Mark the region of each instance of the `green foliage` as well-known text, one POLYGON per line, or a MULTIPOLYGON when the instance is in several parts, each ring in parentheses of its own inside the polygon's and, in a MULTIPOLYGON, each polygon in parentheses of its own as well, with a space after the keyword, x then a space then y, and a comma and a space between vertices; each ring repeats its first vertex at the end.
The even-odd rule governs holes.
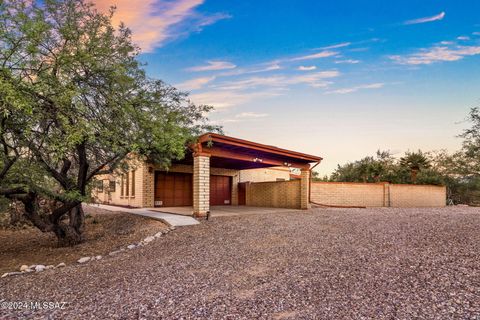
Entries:
POLYGON ((407 151, 403 157, 400 160, 399 165, 410 170, 410 179, 412 183, 416 183, 418 173, 422 170, 430 168, 430 160, 427 154, 422 153, 419 149, 418 152, 411 152, 407 151))
POLYGON ((389 151, 382 151, 378 150, 375 157, 368 156, 360 160, 350 163, 348 163, 342 166, 338 165, 337 169, 333 173, 330 178, 331 181, 358 182, 371 182, 390 181, 391 179, 395 179, 394 160, 389 151))

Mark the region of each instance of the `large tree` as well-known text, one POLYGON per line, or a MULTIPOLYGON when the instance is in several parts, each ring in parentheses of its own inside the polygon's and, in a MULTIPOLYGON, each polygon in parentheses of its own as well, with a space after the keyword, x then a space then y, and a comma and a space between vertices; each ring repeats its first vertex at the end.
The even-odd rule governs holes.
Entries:
POLYGON ((39 2, 28 0, 8 0, 0 3, 0 161, 0 196, 23 203, 26 218, 42 231, 55 233, 61 245, 73 245, 83 241, 84 215, 80 204, 88 195, 88 187, 97 175, 111 172, 131 153, 148 158, 152 161, 168 165, 172 159, 183 157, 187 143, 200 133, 214 128, 207 125, 205 115, 211 108, 207 106, 197 106, 190 102, 185 94, 161 82, 147 78, 138 59, 139 49, 132 43, 130 30, 123 25, 114 28, 111 22, 114 9, 107 14, 98 12, 93 5, 82 0, 46 0, 39 2), (50 199, 53 204, 46 210, 44 205, 38 205, 50 199))

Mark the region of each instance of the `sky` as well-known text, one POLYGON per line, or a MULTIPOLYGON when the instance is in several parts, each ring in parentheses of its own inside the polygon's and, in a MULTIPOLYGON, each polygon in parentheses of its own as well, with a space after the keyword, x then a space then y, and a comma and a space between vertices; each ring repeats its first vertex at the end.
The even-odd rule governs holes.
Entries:
POLYGON ((389 150, 397 157, 409 150, 458 150, 462 144, 458 136, 467 125, 465 119, 470 108, 480 104, 480 0, 448 1, 437 0, 369 1, 340 0, 332 1, 279 0, 271 1, 180 0, 176 1, 154 0, 94 0, 101 11, 116 5, 115 23, 122 21, 133 30, 133 39, 142 49, 141 60, 145 62, 148 75, 157 78, 188 92, 195 103, 213 105, 216 109, 209 116, 212 122, 222 125, 227 135, 320 156, 325 158, 316 170, 322 175, 331 173, 337 166, 375 153, 378 149, 389 150))

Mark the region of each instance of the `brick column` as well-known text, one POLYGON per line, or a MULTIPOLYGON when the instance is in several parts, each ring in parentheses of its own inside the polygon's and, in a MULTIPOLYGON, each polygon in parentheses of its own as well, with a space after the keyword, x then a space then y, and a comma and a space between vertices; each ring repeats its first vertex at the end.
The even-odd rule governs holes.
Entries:
POLYGON ((137 192, 141 198, 141 203, 142 201, 141 207, 154 207, 155 179, 155 171, 152 165, 148 164, 149 163, 144 162, 137 172, 142 175, 142 189, 137 191, 137 192))
POLYGON ((390 199, 390 185, 389 183, 385 183, 384 186, 384 207, 389 207, 391 206, 390 199))
POLYGON ((301 209, 308 209, 310 208, 309 197, 309 190, 310 170, 306 169, 302 169, 301 172, 301 183, 300 188, 301 196, 300 194, 301 204, 301 209))
POLYGON ((205 216, 210 209, 210 159, 209 155, 202 154, 198 154, 194 156, 193 175, 193 194, 194 216, 199 217, 205 216))
POLYGON ((238 188, 239 178, 239 174, 237 171, 237 174, 232 177, 232 186, 231 199, 232 205, 238 205, 238 188))

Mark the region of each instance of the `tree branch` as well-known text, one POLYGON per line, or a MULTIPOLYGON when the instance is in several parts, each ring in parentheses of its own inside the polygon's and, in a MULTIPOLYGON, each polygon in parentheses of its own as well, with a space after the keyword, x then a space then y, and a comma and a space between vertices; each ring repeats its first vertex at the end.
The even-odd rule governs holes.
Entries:
POLYGON ((87 175, 87 182, 88 182, 96 175, 103 173, 111 173, 111 169, 126 156, 126 152, 123 153, 114 155, 110 158, 101 164, 87 175), (109 164, 113 164, 110 167, 112 168, 108 170, 104 170, 109 164))

